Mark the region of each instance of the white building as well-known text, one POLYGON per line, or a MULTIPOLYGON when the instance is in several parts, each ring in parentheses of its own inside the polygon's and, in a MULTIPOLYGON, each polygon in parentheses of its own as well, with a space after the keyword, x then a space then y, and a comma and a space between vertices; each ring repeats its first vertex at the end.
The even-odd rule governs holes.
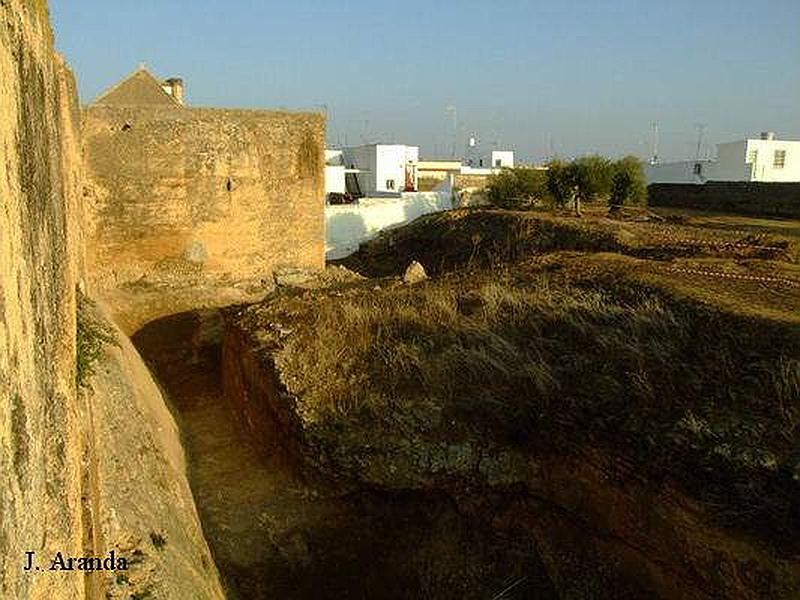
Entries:
POLYGON ((326 162, 325 167, 325 188, 326 196, 331 193, 342 194, 346 193, 346 181, 345 166, 343 162, 342 150, 326 150, 325 153, 326 162))
POLYGON ((760 139, 750 139, 718 145, 718 157, 713 174, 713 180, 726 181, 791 182, 800 182, 800 141, 777 140, 772 132, 762 134, 760 139))
POLYGON ((514 151, 510 150, 488 150, 477 143, 474 138, 470 138, 470 140, 464 160, 464 167, 472 169, 491 169, 514 168, 514 151))
POLYGON ((497 151, 492 151, 488 157, 488 162, 487 166, 494 169, 505 168, 514 168, 514 152, 507 150, 495 150, 497 151))
POLYGON ((354 147, 347 147, 342 150, 344 166, 350 169, 358 170, 357 179, 361 194, 365 196, 378 195, 398 195, 404 191, 413 191, 417 189, 417 165, 419 161, 419 147, 396 144, 370 144, 354 147))
POLYGON ((717 145, 717 158, 713 160, 705 159, 701 160, 651 164, 647 166, 646 172, 649 183, 704 183, 708 181, 795 182, 800 182, 800 141, 777 140, 772 132, 761 133, 760 139, 747 139, 717 145))

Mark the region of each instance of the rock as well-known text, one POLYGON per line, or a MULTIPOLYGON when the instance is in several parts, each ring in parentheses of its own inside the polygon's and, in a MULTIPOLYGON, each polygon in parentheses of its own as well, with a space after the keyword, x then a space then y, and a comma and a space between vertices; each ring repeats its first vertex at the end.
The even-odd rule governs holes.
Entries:
POLYGON ((418 261, 413 261, 407 268, 404 274, 403 281, 408 284, 414 284, 426 280, 428 277, 424 268, 418 261))
POLYGON ((278 267, 273 272, 273 277, 276 285, 280 287, 306 287, 317 278, 317 274, 310 270, 292 267, 278 267))

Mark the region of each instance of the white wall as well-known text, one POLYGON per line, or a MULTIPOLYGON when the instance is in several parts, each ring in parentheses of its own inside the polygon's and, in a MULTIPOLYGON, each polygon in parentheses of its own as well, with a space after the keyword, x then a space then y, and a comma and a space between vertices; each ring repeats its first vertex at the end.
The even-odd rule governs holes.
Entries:
POLYGON ((375 194, 398 194, 405 190, 407 165, 411 164, 413 184, 416 188, 416 171, 414 166, 419 160, 419 147, 393 144, 370 144, 356 147, 350 147, 343 149, 345 166, 349 167, 353 164, 356 168, 366 171, 357 175, 362 192, 366 195, 375 194), (391 180, 395 183, 393 188, 386 184, 391 180))
POLYGON ((800 142, 796 141, 749 139, 728 143, 718 144, 718 158, 710 180, 723 181, 795 182, 800 181, 800 142), (775 168, 775 153, 778 149, 786 152, 784 168, 775 168))
POLYGON ((376 147, 377 155, 376 186, 373 191, 384 193, 399 193, 404 190, 405 186, 406 172, 406 146, 402 145, 379 145, 376 147), (390 187, 388 184, 390 180, 394 182, 394 186, 390 187))
POLYGON ((747 141, 741 140, 717 145, 717 149, 718 157, 712 173, 709 179, 715 181, 751 181, 751 165, 746 163, 747 153, 747 141))
POLYGON ((712 161, 706 160, 692 160, 690 161, 684 161, 664 163, 659 163, 655 165, 645 164, 645 173, 648 183, 689 183, 700 184, 710 179, 713 179, 713 175, 716 171, 716 167, 712 161), (701 171, 700 175, 695 174, 695 165, 699 163, 701 166, 701 171))
POLYGON ((800 182, 800 142, 795 141, 748 139, 746 143, 746 159, 750 159, 754 153, 757 159, 754 164, 748 162, 748 172, 752 177, 751 181, 774 182, 800 182), (784 168, 775 168, 775 153, 778 149, 786 152, 784 168))
POLYGON ((484 166, 491 168, 514 168, 514 151, 492 151, 489 160, 490 160, 489 164, 484 166), (500 164, 498 166, 498 160, 500 164))
POLYGON ((382 230, 407 223, 422 215, 452 209, 452 191, 449 187, 438 192, 415 192, 403 193, 400 198, 366 198, 354 205, 333 205, 325 207, 326 223, 326 260, 342 258, 356 251, 361 243, 374 237, 382 230))
POLYGON ((336 165, 325 165, 325 193, 346 193, 345 175, 345 167, 336 165))

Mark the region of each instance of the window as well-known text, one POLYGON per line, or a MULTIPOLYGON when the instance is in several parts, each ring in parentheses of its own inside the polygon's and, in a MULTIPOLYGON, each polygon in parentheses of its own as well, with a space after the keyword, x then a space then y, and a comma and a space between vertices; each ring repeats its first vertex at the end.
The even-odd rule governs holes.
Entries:
POLYGON ((395 180, 393 179, 389 179, 387 180, 386 181, 386 189, 389 190, 395 190, 395 180))
POLYGON ((694 164, 693 174, 698 176, 702 175, 702 163, 698 162, 694 164))
POLYGON ((500 159, 496 159, 495 162, 495 167, 498 167, 496 168, 502 167, 502 160, 500 159))
POLYGON ((786 155, 786 150, 775 150, 774 154, 774 158, 773 167, 776 169, 783 169, 785 165, 786 155))
POLYGON ((758 150, 756 149, 751 149, 748 154, 748 155, 747 163, 754 164, 758 163, 757 162, 758 154, 758 150))

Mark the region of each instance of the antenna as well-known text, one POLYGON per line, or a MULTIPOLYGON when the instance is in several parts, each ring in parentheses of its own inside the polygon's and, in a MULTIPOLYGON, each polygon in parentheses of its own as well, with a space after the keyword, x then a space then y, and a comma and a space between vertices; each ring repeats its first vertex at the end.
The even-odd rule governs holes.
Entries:
POLYGON ((457 110, 456 106, 451 104, 451 105, 446 106, 446 112, 452 117, 453 123, 453 139, 452 143, 451 156, 455 158, 456 152, 457 141, 458 133, 458 129, 457 110))
POLYGON ((659 160, 658 156, 659 134, 658 122, 655 121, 651 123, 652 132, 653 136, 652 141, 652 153, 651 157, 650 164, 653 165, 657 164, 659 160))
POLYGON ((700 159, 701 150, 703 142, 704 133, 706 128, 706 124, 702 123, 696 123, 695 126, 697 130, 698 136, 697 134, 696 156, 696 160, 700 159))

